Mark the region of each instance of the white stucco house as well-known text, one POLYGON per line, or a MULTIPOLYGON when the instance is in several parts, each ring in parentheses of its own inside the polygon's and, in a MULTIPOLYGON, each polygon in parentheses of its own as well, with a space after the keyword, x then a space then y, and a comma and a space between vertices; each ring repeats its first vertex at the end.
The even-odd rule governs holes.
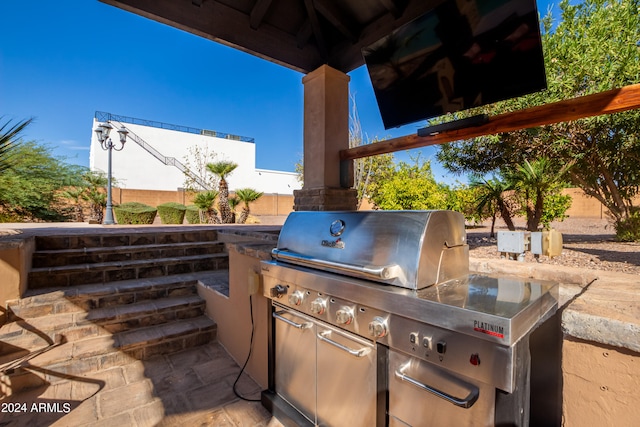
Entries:
POLYGON ((117 181, 117 187, 131 189, 175 191, 185 187, 185 171, 200 176, 193 161, 185 161, 193 158, 190 154, 196 146, 201 150, 215 153, 215 161, 227 160, 237 163, 237 167, 227 180, 231 191, 236 189, 249 187, 268 194, 293 194, 294 190, 302 188, 296 173, 261 169, 256 169, 256 150, 253 138, 243 137, 219 132, 140 119, 100 112, 96 112, 93 121, 89 166, 91 170, 108 171, 108 152, 102 149, 94 131, 100 123, 108 122, 113 127, 110 136, 116 147, 120 148, 118 130, 123 125, 128 132, 127 141, 123 152, 113 151, 112 175, 117 181))

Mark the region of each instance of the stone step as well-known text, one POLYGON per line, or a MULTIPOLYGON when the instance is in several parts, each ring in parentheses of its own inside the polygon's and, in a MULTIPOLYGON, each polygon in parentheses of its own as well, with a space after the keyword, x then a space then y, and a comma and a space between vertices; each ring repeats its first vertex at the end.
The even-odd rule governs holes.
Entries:
POLYGON ((171 244, 193 242, 214 242, 219 238, 216 229, 187 230, 177 227, 172 229, 153 227, 142 227, 140 228, 133 228, 126 231, 117 230, 93 231, 89 234, 82 232, 76 234, 69 232, 63 235, 55 235, 39 236, 35 237, 36 251, 51 250, 59 250, 83 248, 97 248, 162 244, 171 244))
POLYGON ((148 278, 198 272, 208 270, 219 270, 228 269, 229 262, 227 253, 139 260, 108 262, 88 264, 71 265, 47 268, 33 268, 29 274, 28 285, 29 289, 36 289, 53 287, 58 288, 85 284, 106 283, 117 281, 148 278))
POLYGON ((206 310, 206 302, 199 295, 190 295, 146 301, 126 305, 92 310, 84 315, 83 319, 79 321, 79 325, 98 325, 110 333, 117 333, 137 328, 155 325, 202 316, 206 310))
POLYGON ((223 242, 207 242, 192 242, 168 244, 157 244, 130 246, 98 247, 49 250, 36 251, 33 255, 32 262, 32 268, 36 269, 75 265, 96 264, 110 262, 118 262, 136 260, 178 257, 223 253, 226 248, 223 242))
POLYGON ((54 315, 35 319, 31 322, 23 321, 10 322, 4 325, 0 329, 0 367, 4 366, 8 363, 34 352, 39 351, 53 344, 61 339, 60 331, 71 329, 76 327, 75 323, 70 319, 71 315, 54 315), (47 329, 40 329, 44 326, 47 329))
POLYGON ((156 325, 173 321, 198 317, 204 315, 206 305, 205 301, 197 295, 188 295, 152 300, 147 300, 125 305, 94 309, 88 312, 81 311, 77 312, 53 314, 9 323, 0 327, 0 365, 2 365, 2 355, 9 353, 16 353, 20 350, 29 352, 41 349, 53 343, 57 338, 63 337, 68 343, 89 337, 121 332, 135 328, 156 325))
POLYGON ((55 314, 80 312, 155 299, 170 297, 193 295, 197 294, 197 283, 200 281, 208 283, 214 281, 224 282, 228 280, 228 270, 219 270, 134 280, 128 280, 102 284, 103 283, 67 287, 62 289, 56 288, 29 289, 21 300, 7 301, 9 320, 28 319, 55 314))
POLYGON ((6 394, 14 394, 24 390, 58 382, 74 377, 84 376, 89 373, 94 373, 130 363, 136 360, 145 360, 157 355, 172 353, 214 341, 216 337, 217 325, 205 315, 194 318, 179 320, 168 323, 146 327, 114 334, 88 338, 73 342, 64 342, 38 354, 23 363, 4 371, 1 377, 6 394))

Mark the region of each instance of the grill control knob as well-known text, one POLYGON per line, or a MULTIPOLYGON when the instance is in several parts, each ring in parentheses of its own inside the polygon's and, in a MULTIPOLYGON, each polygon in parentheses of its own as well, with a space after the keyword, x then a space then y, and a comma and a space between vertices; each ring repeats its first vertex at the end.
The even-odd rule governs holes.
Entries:
POLYGON ((415 345, 416 344, 419 342, 419 333, 417 332, 411 332, 409 337, 410 343, 415 345))
POLYGON ((316 298, 315 300, 311 302, 311 305, 310 309, 312 314, 321 315, 325 313, 326 309, 326 300, 322 298, 316 298))
POLYGON ((383 318, 379 317, 375 317, 368 325, 370 335, 375 338, 381 338, 387 335, 388 332, 387 327, 387 322, 383 318))
POLYGON ((279 284, 274 287, 270 288, 270 297, 273 298, 279 298, 287 293, 287 287, 283 285, 279 284))
POLYGON ((351 324, 354 320, 353 309, 345 306, 342 307, 336 311, 336 321, 338 324, 347 325, 351 324))
POLYGON ((291 305, 298 306, 302 303, 304 297, 304 293, 303 292, 298 290, 289 295, 288 300, 291 305))

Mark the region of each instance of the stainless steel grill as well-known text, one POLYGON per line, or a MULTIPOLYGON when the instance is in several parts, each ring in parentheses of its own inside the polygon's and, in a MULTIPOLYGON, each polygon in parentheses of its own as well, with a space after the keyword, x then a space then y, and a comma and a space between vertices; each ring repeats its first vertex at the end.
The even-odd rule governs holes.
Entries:
POLYGON ((462 215, 447 211, 380 211, 374 213, 342 212, 338 215, 332 212, 297 212, 289 216, 281 232, 277 249, 273 251, 274 258, 286 262, 412 289, 417 289, 468 275, 468 250, 462 215))
POLYGON ((270 390, 263 395, 265 406, 295 424, 344 426, 401 425, 427 426, 460 425, 528 425, 529 419, 531 357, 529 339, 534 329, 554 314, 557 307, 558 285, 553 283, 504 277, 470 275, 463 215, 448 211, 377 212, 295 212, 289 216, 281 232, 277 248, 273 252, 274 260, 262 263, 265 296, 272 299, 273 311, 270 390))

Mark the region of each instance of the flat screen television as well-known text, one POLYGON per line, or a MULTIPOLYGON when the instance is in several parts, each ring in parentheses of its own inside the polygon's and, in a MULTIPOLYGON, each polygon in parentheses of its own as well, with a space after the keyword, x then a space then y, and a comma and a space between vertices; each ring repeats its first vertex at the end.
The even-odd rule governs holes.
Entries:
POLYGON ((546 80, 536 0, 445 0, 424 15, 399 28, 384 38, 363 49, 363 55, 374 90, 385 128, 390 128, 512 98, 546 89, 546 80))

